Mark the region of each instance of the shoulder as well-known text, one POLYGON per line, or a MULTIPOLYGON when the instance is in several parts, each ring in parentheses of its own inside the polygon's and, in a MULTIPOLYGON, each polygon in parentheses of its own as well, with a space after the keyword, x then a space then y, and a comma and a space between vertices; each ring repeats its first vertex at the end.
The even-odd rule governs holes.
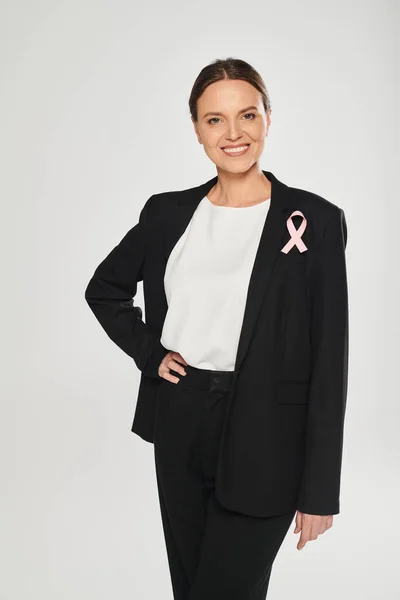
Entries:
POLYGON ((307 226, 308 234, 316 247, 318 247, 320 242, 325 239, 334 239, 339 243, 343 243, 344 248, 346 248, 347 242, 347 226, 345 214, 343 208, 333 201, 329 200, 325 197, 310 190, 292 186, 288 186, 291 199, 291 205, 302 212, 307 220, 307 226))
POLYGON ((188 188, 154 193, 149 199, 146 204, 149 204, 149 218, 157 220, 163 220, 178 204, 182 204, 191 200, 193 196, 202 185, 198 185, 188 188))
POLYGON ((194 186, 188 188, 161 192, 153 194, 153 203, 159 207, 162 205, 174 205, 177 201, 181 202, 186 200, 184 199, 188 199, 200 188, 205 184, 202 184, 194 186))
POLYGON ((178 198, 182 195, 183 191, 181 190, 173 190, 171 191, 159 192, 152 195, 149 201, 152 207, 152 211, 159 211, 166 208, 171 208, 176 202, 178 198))
POLYGON ((145 202, 140 212, 140 221, 142 221, 149 225, 149 223, 154 224, 159 221, 162 221, 163 217, 167 214, 176 201, 176 195, 180 192, 173 191, 168 192, 164 192, 152 194, 145 202))
POLYGON ((296 187, 288 186, 293 204, 296 204, 296 202, 309 212, 312 217, 326 223, 332 219, 332 218, 339 217, 342 209, 339 205, 328 199, 312 191, 296 187))
POLYGON ((347 241, 347 227, 345 215, 343 208, 334 202, 312 191, 300 188, 288 186, 291 198, 291 205, 303 212, 311 229, 316 241, 323 237, 328 227, 342 232, 347 241))

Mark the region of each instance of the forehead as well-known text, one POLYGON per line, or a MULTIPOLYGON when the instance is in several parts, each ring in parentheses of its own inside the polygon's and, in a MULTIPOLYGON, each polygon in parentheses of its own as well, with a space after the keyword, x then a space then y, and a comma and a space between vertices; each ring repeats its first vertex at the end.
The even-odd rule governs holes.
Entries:
POLYGON ((208 86, 198 100, 198 112, 206 112, 210 110, 220 111, 225 110, 237 110, 248 105, 252 104, 257 107, 261 107, 262 103, 262 98, 261 94, 256 88, 246 81, 240 80, 223 80, 215 82, 208 86))

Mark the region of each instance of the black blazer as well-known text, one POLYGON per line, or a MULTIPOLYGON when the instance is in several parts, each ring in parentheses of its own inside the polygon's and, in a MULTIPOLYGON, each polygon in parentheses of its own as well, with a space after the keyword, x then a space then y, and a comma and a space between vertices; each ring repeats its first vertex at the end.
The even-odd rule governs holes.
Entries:
MULTIPOLYGON (((336 205, 311 192, 289 186, 279 181, 271 172, 262 171, 272 184, 271 201, 251 274, 229 401, 229 410, 222 436, 216 476, 216 489, 219 500, 226 508, 250 515, 264 517, 297 509, 305 513, 325 515, 338 514, 348 369, 348 298, 345 253, 347 230, 344 211, 336 205), (281 251, 291 238, 287 224, 288 217, 296 210, 301 211, 308 222, 301 238, 307 249, 301 253, 296 245, 287 253, 281 251)), ((138 397, 131 431, 153 443, 153 429, 161 378, 158 374, 158 366, 168 350, 159 342, 167 308, 163 280, 167 261, 171 251, 186 228, 198 204, 218 180, 216 176, 200 186, 188 189, 155 194, 148 199, 141 211, 139 220, 95 270, 85 292, 86 301, 109 337, 134 360, 141 373, 138 397), (146 322, 142 319, 142 310, 133 303, 139 281, 143 281, 146 322)), ((292 220, 297 230, 303 217, 293 215, 292 220)))

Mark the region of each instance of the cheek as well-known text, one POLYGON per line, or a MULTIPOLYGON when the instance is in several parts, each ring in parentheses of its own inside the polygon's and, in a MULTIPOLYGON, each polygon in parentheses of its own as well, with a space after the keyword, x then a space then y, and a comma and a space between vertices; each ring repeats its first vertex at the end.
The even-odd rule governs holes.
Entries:
POLYGON ((207 136, 206 140, 203 137, 203 144, 206 151, 207 152, 217 152, 221 143, 220 138, 219 136, 207 136))
POLYGON ((204 146, 212 150, 218 147, 220 143, 221 139, 222 131, 221 129, 219 132, 216 130, 208 130, 202 135, 202 139, 204 146))
POLYGON ((256 145, 257 143, 257 149, 262 150, 264 146, 266 138, 264 134, 260 133, 259 133, 256 135, 252 136, 253 141, 256 145))
POLYGON ((204 149, 207 155, 211 157, 211 156, 215 157, 220 154, 222 154, 222 151, 220 151, 217 144, 213 145, 204 145, 204 149))
POLYGON ((249 131, 247 133, 248 136, 253 142, 258 143, 264 143, 265 139, 265 134, 267 133, 260 128, 257 128, 257 130, 249 131))
POLYGON ((249 129, 249 134, 255 141, 260 142, 264 142, 265 140, 266 132, 266 128, 264 124, 260 122, 256 123, 254 123, 250 131, 249 129))

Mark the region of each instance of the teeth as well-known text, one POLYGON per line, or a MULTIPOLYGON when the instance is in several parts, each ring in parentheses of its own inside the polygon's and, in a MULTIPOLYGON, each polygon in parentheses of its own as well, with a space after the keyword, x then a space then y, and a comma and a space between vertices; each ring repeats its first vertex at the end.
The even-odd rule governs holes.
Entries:
POLYGON ((235 148, 223 148, 224 152, 229 153, 236 153, 241 152, 247 148, 248 146, 249 145, 244 145, 246 146, 243 146, 235 148))

